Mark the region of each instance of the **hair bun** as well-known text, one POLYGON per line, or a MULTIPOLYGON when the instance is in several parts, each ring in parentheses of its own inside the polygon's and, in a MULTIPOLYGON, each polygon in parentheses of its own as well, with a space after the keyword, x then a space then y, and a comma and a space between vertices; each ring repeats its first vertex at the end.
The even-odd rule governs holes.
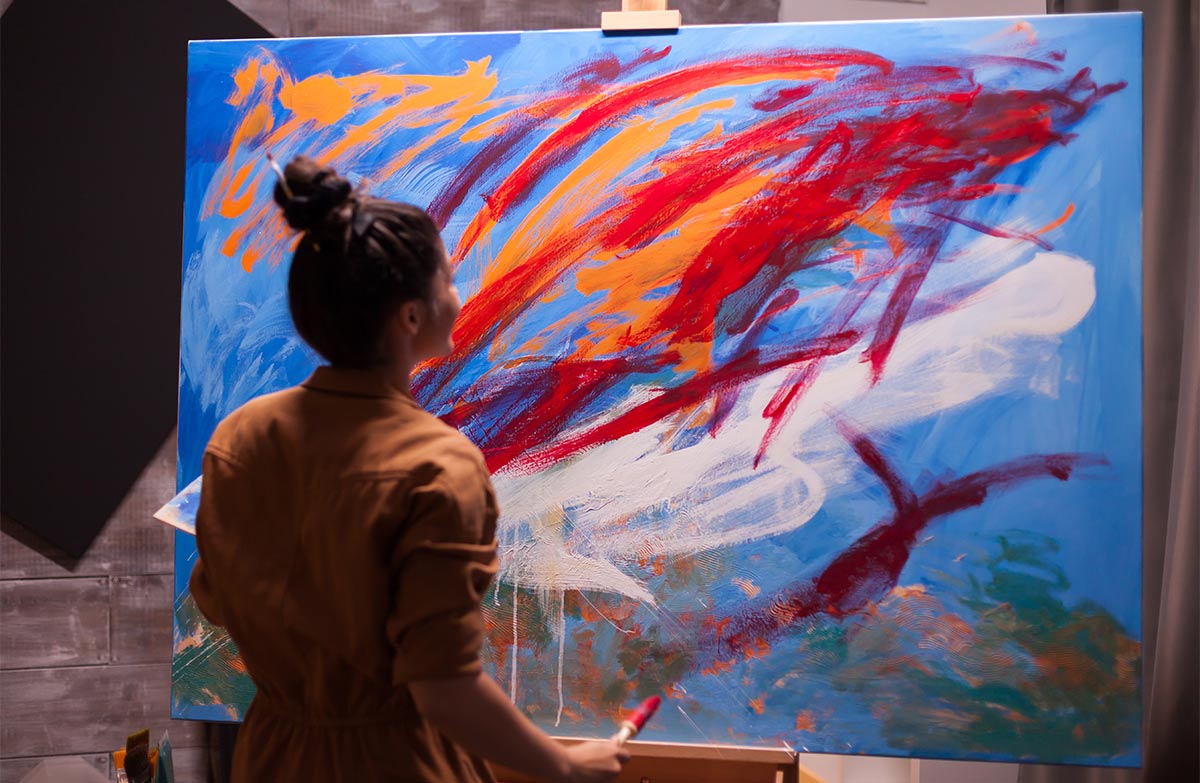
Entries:
POLYGON ((349 200, 352 190, 349 182, 330 167, 323 166, 307 156, 296 156, 284 169, 286 188, 283 181, 277 183, 274 189, 274 199, 282 209, 287 223, 296 230, 307 231, 319 224, 338 208, 349 200))

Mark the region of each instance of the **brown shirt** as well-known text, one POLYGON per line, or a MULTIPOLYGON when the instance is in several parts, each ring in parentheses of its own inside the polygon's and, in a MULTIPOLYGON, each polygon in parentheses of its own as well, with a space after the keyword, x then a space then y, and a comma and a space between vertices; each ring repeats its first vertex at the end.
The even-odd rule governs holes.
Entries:
POLYGON ((228 629, 259 692, 245 716, 234 757, 233 781, 492 781, 488 767, 443 736, 418 713, 405 683, 477 673, 484 628, 479 603, 497 568, 495 536, 496 504, 482 454, 464 437, 371 373, 324 367, 297 388, 255 399, 220 423, 204 454, 202 495, 197 518, 198 559, 189 584, 196 603, 211 621, 228 629))

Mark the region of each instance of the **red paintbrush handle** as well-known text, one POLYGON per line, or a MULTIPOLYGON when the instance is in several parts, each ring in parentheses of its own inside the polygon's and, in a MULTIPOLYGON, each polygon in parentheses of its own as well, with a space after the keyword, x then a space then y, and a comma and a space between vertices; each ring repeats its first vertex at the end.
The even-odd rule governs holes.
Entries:
POLYGON ((619 732, 613 737, 617 742, 622 744, 640 732, 646 722, 652 717, 659 707, 662 701, 660 696, 656 695, 646 699, 631 713, 621 722, 619 732))
POLYGON ((645 700, 627 717, 627 721, 631 723, 635 727, 635 731, 640 732, 644 725, 655 713, 661 704, 661 697, 657 695, 653 695, 645 700))

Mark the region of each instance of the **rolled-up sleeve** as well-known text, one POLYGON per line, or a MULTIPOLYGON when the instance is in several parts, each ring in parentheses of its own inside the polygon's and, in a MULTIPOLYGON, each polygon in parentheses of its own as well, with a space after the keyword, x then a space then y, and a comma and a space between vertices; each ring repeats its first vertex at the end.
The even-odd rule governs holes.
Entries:
POLYGON ((486 632, 480 602, 498 569, 497 549, 493 531, 494 519, 487 519, 493 505, 489 487, 484 487, 482 498, 462 497, 437 480, 412 492, 408 499, 409 515, 390 562, 395 590, 386 630, 394 651, 392 678, 395 684, 468 675, 482 671, 479 655, 486 632), (481 534, 486 531, 486 541, 480 544, 481 534))
POLYGON ((223 626, 225 622, 217 608, 218 604, 212 590, 203 560, 198 558, 195 562, 189 582, 189 591, 196 605, 204 616, 214 625, 223 626))
POLYGON ((211 557, 214 547, 214 536, 220 536, 217 516, 228 512, 223 505, 228 492, 225 488, 236 470, 234 465, 210 452, 206 452, 202 463, 204 480, 201 486, 201 495, 196 517, 196 542, 198 554, 189 582, 189 591, 197 607, 213 625, 224 626, 228 623, 221 609, 221 603, 212 581, 211 569, 206 566, 206 558, 211 557))

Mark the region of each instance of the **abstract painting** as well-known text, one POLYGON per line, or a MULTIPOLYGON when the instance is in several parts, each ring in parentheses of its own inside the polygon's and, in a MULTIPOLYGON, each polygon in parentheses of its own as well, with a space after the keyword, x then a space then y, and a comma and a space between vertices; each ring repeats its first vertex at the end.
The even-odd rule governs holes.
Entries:
MULTIPOLYGON (((292 330, 284 290, 293 236, 270 200, 275 177, 265 156, 313 155, 377 194, 422 205, 441 227, 464 301, 452 356, 417 368, 413 394, 483 450, 500 499, 501 575, 487 595, 485 666, 540 727, 562 736, 608 736, 621 710, 655 692, 666 700, 644 739, 831 752, 1132 766, 1140 763, 1141 297, 1141 21, 1137 14, 884 23, 697 27, 669 35, 607 37, 598 31, 205 42, 190 45, 179 424, 179 489, 198 479, 205 442, 220 419, 253 397, 300 383, 319 361, 292 330)), ((186 591, 195 539, 177 534, 174 714, 185 718, 238 720, 254 692, 231 641, 199 616, 186 591)), ((169 515, 195 508, 186 496, 169 515)))

